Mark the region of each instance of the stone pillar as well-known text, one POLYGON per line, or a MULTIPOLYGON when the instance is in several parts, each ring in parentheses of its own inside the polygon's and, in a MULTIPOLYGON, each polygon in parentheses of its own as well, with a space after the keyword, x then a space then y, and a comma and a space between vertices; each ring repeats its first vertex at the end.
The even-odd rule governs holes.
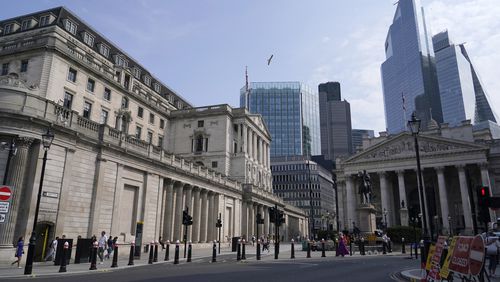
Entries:
POLYGON ((253 136, 251 128, 248 128, 247 131, 248 149, 248 154, 249 158, 253 159, 253 136))
POLYGON ((435 167, 435 168, 437 175, 438 181, 439 197, 441 209, 441 213, 442 223, 443 229, 448 231, 449 233, 449 224, 448 220, 449 212, 448 198, 447 194, 446 185, 444 174, 444 167, 435 167))
POLYGON ((183 183, 177 182, 176 182, 174 186, 175 194, 175 204, 174 213, 175 217, 174 222, 174 230, 173 239, 176 240, 182 240, 181 230, 182 230, 182 221, 183 199, 183 183))
POLYGON ((241 139, 242 139, 242 149, 244 153, 247 153, 248 150, 247 145, 248 147, 247 130, 247 126, 244 124, 242 124, 242 130, 243 134, 241 139))
POLYGON ((213 239, 210 240, 218 240, 218 229, 215 225, 219 215, 219 199, 220 197, 218 193, 214 193, 213 197, 214 199, 214 205, 212 215, 212 223, 211 221, 212 227, 212 235, 213 239))
POLYGON ((254 132, 252 132, 253 139, 252 143, 253 141, 253 149, 252 147, 253 153, 253 158, 255 162, 259 162, 258 161, 257 155, 258 157, 258 151, 257 146, 258 148, 257 141, 257 134, 254 132))
POLYGON ((465 234, 470 235, 472 234, 473 227, 472 218, 471 206, 470 206, 468 189, 467 184, 465 172, 465 166, 461 165, 459 165, 458 167, 457 165, 459 179, 460 191, 464 216, 465 222, 465 234))
POLYGON ((269 233, 269 224, 270 226, 268 207, 264 206, 263 205, 263 210, 264 224, 264 228, 262 234, 264 234, 266 237, 269 233))
POLYGON ((194 187, 193 192, 193 215, 192 236, 192 241, 196 243, 200 241, 200 233, 201 213, 200 192, 200 188, 198 187, 194 187))
POLYGON ((212 241, 216 239, 214 237, 213 239, 213 234, 214 226, 215 222, 213 217, 214 205, 214 193, 211 191, 209 191, 208 194, 208 199, 207 226, 207 241, 212 241))
POLYGON ((409 224, 408 208, 408 202, 406 197, 406 193, 404 177, 404 170, 398 170, 400 171, 396 171, 398 178, 398 185, 399 197, 400 203, 399 201, 400 211, 400 217, 401 225, 406 226, 410 225, 409 224))
POLYGON ((174 224, 173 217, 174 195, 174 183, 171 179, 169 180, 164 182, 165 184, 164 186, 166 190, 166 203, 164 213, 164 225, 163 236, 164 240, 168 240, 173 241, 174 239, 172 235, 172 228, 174 224))
POLYGON ((346 217, 347 223, 345 226, 346 228, 351 229, 353 220, 354 221, 356 221, 356 215, 355 213, 357 205, 356 203, 354 183, 353 178, 351 175, 347 175, 346 178, 346 193, 347 219, 346 217))
POLYGON ((390 219, 391 217, 389 213, 394 212, 389 210, 389 193, 388 189, 386 176, 386 172, 380 172, 379 175, 380 180, 381 200, 381 204, 382 212, 386 211, 387 212, 387 216, 383 216, 384 224, 386 224, 388 228, 389 227, 391 226, 391 221, 390 219))
MULTIPOLYGON (((430 235, 431 230, 430 226, 433 219, 429 213, 428 208, 429 203, 428 203, 426 195, 426 189, 424 177, 424 170, 425 169, 421 168, 422 177, 422 182, 421 186, 423 190, 422 192, 423 196, 423 199, 424 207, 422 207, 425 211, 426 217, 426 221, 427 225, 426 227, 430 235)), ((419 185, 420 179, 420 178, 418 174, 418 170, 414 170, 416 175, 417 181, 417 185, 418 185, 417 189, 420 189, 420 183, 419 185)), ((419 204, 420 202, 420 191, 419 193, 419 204)), ((422 221, 422 225, 424 223, 423 219, 422 221)))
POLYGON ((254 229, 255 223, 255 206, 253 202, 249 205, 248 225, 248 229, 247 240, 251 238, 255 233, 255 227, 254 229))
POLYGON ((247 212, 248 206, 246 201, 244 200, 242 200, 241 217, 241 232, 240 236, 243 236, 247 234, 248 233, 247 216, 247 212))
POLYGON ((201 218, 200 225, 200 237, 199 241, 202 242, 206 242, 207 240, 207 226, 208 202, 208 198, 207 200, 208 195, 208 191, 204 189, 202 189, 200 193, 201 199, 201 215, 200 220, 201 218))
MULTIPOLYGON (((17 242, 17 237, 25 234, 14 234, 17 221, 18 221, 18 211, 21 205, 25 205, 29 206, 29 203, 20 203, 24 191, 26 191, 25 187, 26 170, 29 157, 28 156, 29 150, 34 140, 35 139, 22 137, 15 140, 17 150, 16 155, 12 156, 9 170, 9 174, 7 177, 7 184, 12 187, 12 192, 10 205, 10 209, 5 222, 0 224, 0 247, 7 247, 12 248, 13 244, 17 242)), ((38 182, 37 184, 34 193, 37 193, 38 189, 38 182)), ((25 240, 25 244, 27 245, 29 240, 25 240)), ((29 201, 32 197, 26 197, 29 201)), ((20 217, 19 220, 23 220, 20 217)))
MULTIPOLYGON (((192 204, 192 191, 193 187, 190 185, 185 185, 184 188, 184 195, 185 197, 184 202, 184 206, 181 210, 185 210, 186 206, 188 209, 188 214, 192 216, 193 215, 192 204)), ((191 236, 192 230, 192 226, 188 226, 187 231, 187 238, 188 242, 190 239, 192 242, 192 234, 191 236)), ((183 232, 185 230, 183 225, 183 232)))

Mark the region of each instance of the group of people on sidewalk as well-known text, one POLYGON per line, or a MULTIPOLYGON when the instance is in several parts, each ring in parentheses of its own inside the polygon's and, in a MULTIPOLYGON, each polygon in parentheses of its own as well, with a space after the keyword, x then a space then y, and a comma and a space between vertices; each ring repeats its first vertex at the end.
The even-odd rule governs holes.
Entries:
POLYGON ((101 231, 101 236, 98 241, 97 238, 94 234, 91 239, 91 249, 95 241, 99 242, 98 243, 98 255, 100 260, 99 264, 103 264, 104 259, 110 259, 113 253, 117 243, 118 237, 107 236, 105 231, 101 231))

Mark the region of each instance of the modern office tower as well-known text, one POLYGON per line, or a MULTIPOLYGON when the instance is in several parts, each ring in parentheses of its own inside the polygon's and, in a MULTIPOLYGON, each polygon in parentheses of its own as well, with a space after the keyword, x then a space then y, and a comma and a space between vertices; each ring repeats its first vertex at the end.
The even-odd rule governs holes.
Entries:
POLYGON ((351 121, 350 104, 346 101, 341 101, 341 90, 339 82, 327 82, 319 85, 319 102, 320 122, 321 144, 321 154, 325 156, 326 159, 335 161, 336 157, 352 155, 353 151, 351 132, 351 121))
POLYGON ((360 129, 352 129, 352 139, 353 153, 355 153, 359 150, 357 149, 361 149, 363 145, 363 137, 366 136, 369 138, 374 138, 374 130, 360 129))
POLYGON ((321 153, 320 144, 318 95, 307 86, 299 82, 252 82, 247 86, 243 87, 240 92, 240 106, 245 107, 252 113, 256 113, 261 114, 271 134, 271 157, 279 156, 306 155, 318 155, 321 153))
MULTIPOLYGON (((282 198, 284 202, 304 210, 309 217, 313 212, 314 224, 314 230, 332 230, 336 222, 336 217, 335 192, 332 177, 332 166, 327 167, 323 167, 320 163, 315 161, 307 156, 287 156, 271 158, 271 169, 273 180, 273 190, 275 194, 282 198)), ((309 228, 313 228, 312 222, 309 228)))
POLYGON ((418 118, 422 119, 422 125, 424 129, 432 119, 442 124, 441 104, 432 48, 425 21, 424 12, 420 5, 415 5, 419 0, 401 0, 397 2, 397 6, 393 21, 388 32, 385 44, 386 59, 381 67, 386 123, 388 133, 393 134, 406 130, 406 125, 411 116, 412 112, 416 112, 418 118))

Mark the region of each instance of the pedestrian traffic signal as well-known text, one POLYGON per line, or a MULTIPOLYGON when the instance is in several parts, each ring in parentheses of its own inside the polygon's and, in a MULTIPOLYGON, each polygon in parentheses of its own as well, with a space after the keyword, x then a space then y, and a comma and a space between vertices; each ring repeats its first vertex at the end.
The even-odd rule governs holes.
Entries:
POLYGON ((184 210, 183 213, 183 223, 181 224, 186 225, 192 225, 193 223, 192 218, 193 217, 188 214, 188 210, 184 210))
POLYGON ((285 221, 284 211, 279 211, 278 214, 278 225, 280 225, 286 222, 285 221))
POLYGON ((219 228, 223 227, 222 226, 222 222, 221 219, 217 219, 216 223, 216 227, 219 228))
POLYGON ((275 223, 276 221, 276 209, 274 207, 270 207, 269 209, 270 221, 271 223, 275 223))
POLYGON ((479 221, 486 223, 490 222, 490 215, 489 210, 491 194, 490 195, 490 190, 488 186, 479 186, 477 189, 477 193, 478 213, 479 221))

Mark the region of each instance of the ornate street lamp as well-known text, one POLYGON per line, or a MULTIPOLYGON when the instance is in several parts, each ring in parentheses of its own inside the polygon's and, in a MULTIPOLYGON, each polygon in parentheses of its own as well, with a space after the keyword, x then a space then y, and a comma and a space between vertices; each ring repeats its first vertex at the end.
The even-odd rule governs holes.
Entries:
POLYGON ((42 165, 42 169, 40 179, 39 187, 35 211, 35 215, 33 223, 33 227, 30 239, 27 256, 24 274, 28 275, 32 274, 32 270, 34 258, 36 241, 36 236, 35 232, 38 219, 39 209, 42 192, 43 183, 46 165, 47 159, 47 153, 51 145, 54 138, 54 134, 50 130, 50 128, 48 128, 46 133, 42 135, 42 142, 44 153, 42 165))

